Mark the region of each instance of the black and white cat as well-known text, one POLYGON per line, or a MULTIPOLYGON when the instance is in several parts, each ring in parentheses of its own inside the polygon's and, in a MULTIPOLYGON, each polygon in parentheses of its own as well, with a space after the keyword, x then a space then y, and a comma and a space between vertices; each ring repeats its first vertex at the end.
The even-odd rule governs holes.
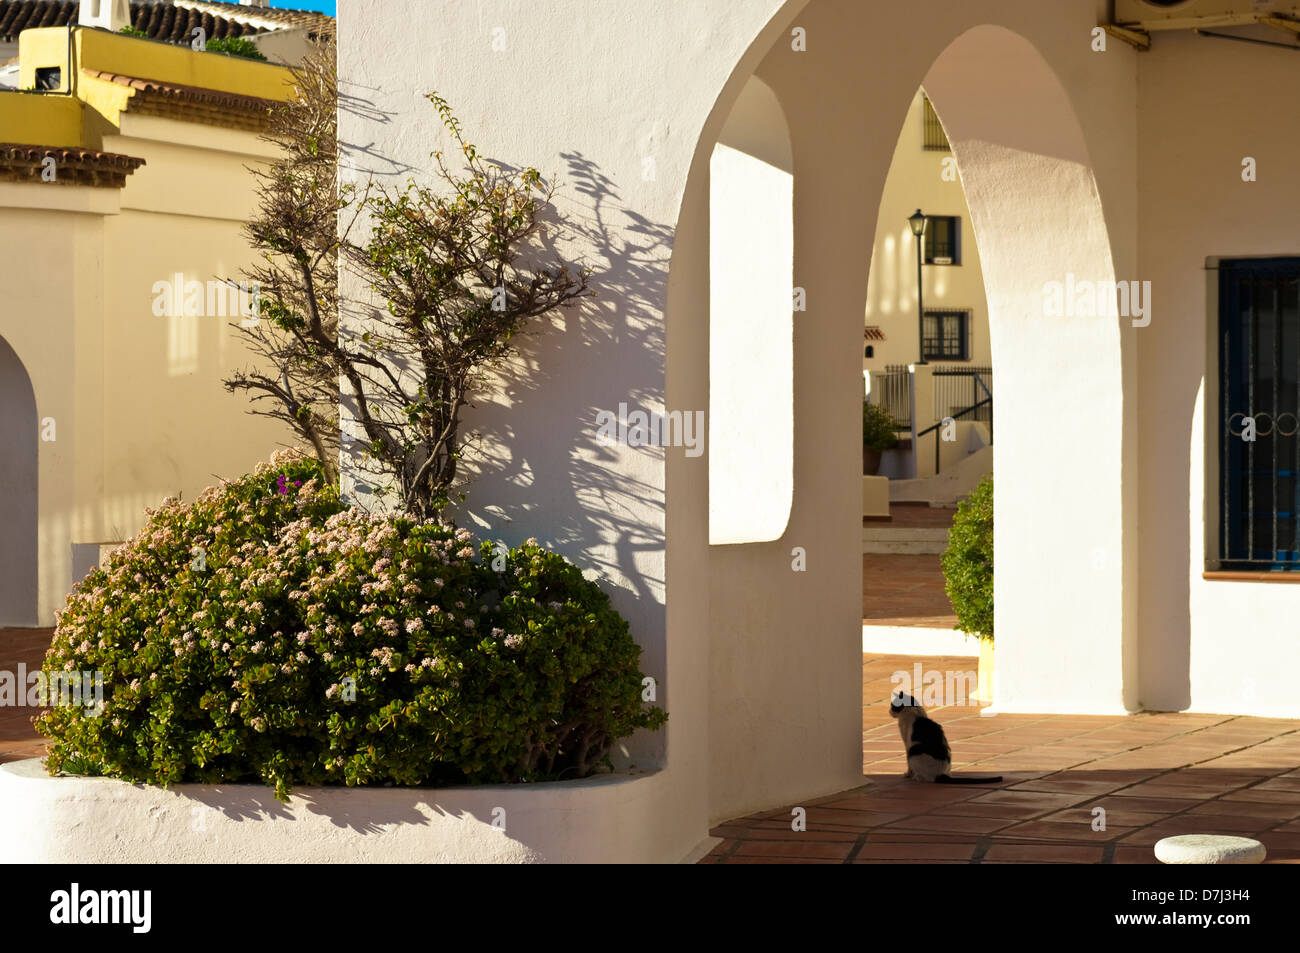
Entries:
POLYGON ((908 769, 904 777, 919 781, 943 783, 970 783, 989 784, 1003 781, 1001 776, 976 778, 968 777, 955 778, 950 775, 951 763, 950 748, 941 726, 928 717, 924 709, 914 697, 899 691, 890 698, 890 714, 898 720, 900 732, 906 751, 908 769))

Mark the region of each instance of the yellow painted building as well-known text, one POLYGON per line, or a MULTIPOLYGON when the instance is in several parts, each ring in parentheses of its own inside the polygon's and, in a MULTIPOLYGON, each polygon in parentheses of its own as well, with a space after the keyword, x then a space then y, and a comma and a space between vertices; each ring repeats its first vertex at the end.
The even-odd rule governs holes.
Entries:
POLYGON ((260 139, 271 105, 288 97, 290 72, 280 66, 74 25, 22 31, 19 40, 19 87, 42 92, 0 91, 0 625, 50 625, 72 584, 99 560, 104 546, 122 542, 142 526, 146 508, 177 492, 191 499, 204 487, 244 472, 291 436, 279 426, 248 414, 245 396, 226 393, 221 380, 251 360, 231 322, 239 320, 240 297, 223 282, 238 282, 253 253, 242 230, 256 202, 251 167, 273 158, 272 146, 260 139), (201 314, 164 301, 196 286, 203 288, 201 314))

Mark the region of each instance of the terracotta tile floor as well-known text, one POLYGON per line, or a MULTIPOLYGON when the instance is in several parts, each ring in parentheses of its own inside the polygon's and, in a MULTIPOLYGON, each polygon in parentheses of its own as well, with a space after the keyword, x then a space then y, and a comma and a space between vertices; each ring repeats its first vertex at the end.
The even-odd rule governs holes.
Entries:
MULTIPOLYGON (((939 554, 863 554, 863 624, 953 629, 957 619, 946 595, 939 554)), ((931 508, 927 505, 896 504, 891 506, 891 519, 886 521, 863 520, 864 527, 912 527, 925 528, 950 527, 956 509, 931 508)))
MULTIPOLYGON (((6 706, 0 706, 0 762, 26 759, 44 754, 45 746, 30 724, 40 710, 24 706, 6 706)), ((52 636, 53 629, 0 629, 0 671, 12 672, 16 679, 18 663, 24 663, 29 671, 40 668, 52 636)))
POLYGON ((701 863, 1094 863, 1127 864, 1156 863, 1151 846, 1165 836, 1188 832, 1236 834, 1256 838, 1268 848, 1268 863, 1300 863, 1300 721, 1182 713, 1146 713, 1130 716, 1002 715, 984 718, 974 706, 934 707, 931 713, 944 727, 954 751, 954 771, 1001 774, 1005 782, 997 785, 924 785, 903 780, 904 760, 896 726, 886 710, 892 674, 921 662, 925 670, 964 671, 972 667, 970 658, 863 656, 863 756, 865 779, 861 787, 805 802, 807 831, 791 831, 792 806, 726 822, 711 832, 723 840, 701 863), (1093 831, 1096 807, 1105 811, 1105 831, 1093 831))
POLYGON ((956 513, 956 508, 932 507, 927 504, 905 503, 893 503, 890 507, 890 520, 864 521, 864 525, 877 525, 895 527, 919 527, 934 528, 938 527, 949 528, 956 513))
POLYGON ((862 584, 863 588, 863 624, 951 629, 956 625, 956 617, 944 589, 944 579, 938 554, 863 554, 862 584))

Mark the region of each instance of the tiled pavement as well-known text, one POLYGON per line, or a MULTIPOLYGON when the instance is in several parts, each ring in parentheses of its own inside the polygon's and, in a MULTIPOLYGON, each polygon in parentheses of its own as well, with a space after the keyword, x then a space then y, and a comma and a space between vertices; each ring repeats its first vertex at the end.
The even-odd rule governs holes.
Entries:
MULTIPOLYGON (((863 624, 951 629, 956 625, 956 617, 946 595, 939 554, 869 554, 863 554, 863 624)), ((925 528, 949 527, 956 509, 931 508, 927 505, 893 504, 889 521, 864 521, 864 526, 912 527, 925 528)))
POLYGON ((936 628, 950 630, 956 626, 956 617, 945 592, 939 554, 863 554, 863 620, 863 625, 879 625, 936 628))
POLYGON ((894 527, 950 528, 957 508, 933 507, 923 503, 893 503, 890 507, 890 519, 878 524, 894 527))
MULTIPOLYGON (((930 712, 941 722, 954 749, 954 771, 1004 774, 1001 785, 926 785, 904 781, 901 742, 886 708, 893 674, 920 661, 926 670, 966 671, 973 662, 967 657, 916 659, 899 656, 863 657, 863 787, 807 802, 807 831, 792 832, 790 807, 728 822, 712 832, 723 840, 702 863, 1154 863, 1151 845, 1163 836, 1189 832, 1228 833, 1256 837, 1269 849, 1268 862, 1300 863, 1300 721, 1192 714, 1143 714, 1131 716, 1002 715, 985 718, 973 707, 936 707, 930 712), (1106 809, 1106 831, 1092 830, 1097 806, 1106 809)), ((0 706, 0 762, 40 756, 44 746, 31 727, 33 708, 0 706)), ((0 670, 15 671, 18 662, 39 667, 51 630, 0 630, 0 670)))
MULTIPOLYGON (((44 754, 44 744, 34 730, 31 723, 40 710, 22 706, 5 706, 0 706, 0 762, 26 759, 44 754)), ((24 663, 29 671, 40 668, 49 645, 53 629, 8 629, 0 628, 0 670, 17 674, 18 663, 24 663)))
MULTIPOLYGON (((1220 833, 1255 837, 1268 848, 1268 863, 1300 863, 1300 721, 1196 714, 1148 713, 1131 716, 1001 715, 981 718, 976 707, 936 707, 930 712, 944 727, 954 751, 954 771, 1003 774, 1003 784, 955 786, 913 783, 900 778, 905 766, 898 731, 887 711, 891 672, 911 669, 915 659, 895 656, 864 657, 864 786, 805 803, 807 831, 791 831, 792 806, 723 823, 712 832, 723 840, 702 863, 1155 863, 1152 846, 1158 839, 1180 833, 1220 833), (1097 806, 1105 810, 1105 831, 1093 831, 1097 806)), ((971 666, 970 658, 932 658, 921 661, 927 669, 963 671, 971 666)))

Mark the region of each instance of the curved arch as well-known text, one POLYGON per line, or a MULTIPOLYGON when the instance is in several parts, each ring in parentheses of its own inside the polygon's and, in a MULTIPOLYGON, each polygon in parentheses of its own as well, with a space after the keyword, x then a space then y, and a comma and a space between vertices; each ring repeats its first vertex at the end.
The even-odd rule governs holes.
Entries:
POLYGON ((37 624, 38 558, 38 427, 35 394, 30 378, 18 355, 4 339, 0 337, 0 489, 0 570, 0 626, 31 626, 37 624))
POLYGON ((1111 239, 1087 141, 1075 108, 1055 69, 1027 38, 1005 27, 985 24, 961 33, 938 57, 922 81, 947 131, 977 236, 988 301, 990 348, 998 373, 993 408, 998 424, 994 452, 996 529, 995 630, 1008 635, 1009 651, 1001 653, 997 705, 1003 710, 1120 712, 1136 707, 1136 647, 1125 624, 1126 566, 1124 454, 1131 450, 1124 397, 1132 355, 1123 347, 1121 317, 1100 307, 1093 314, 1053 315, 1043 292, 1051 285, 1114 289, 1117 278, 1111 239), (1041 620, 1101 609, 1112 621, 1101 645, 1086 636, 1034 637, 1041 620), (1058 547, 1069 545, 1089 554, 1073 571, 1088 574, 1069 586, 1051 578, 1042 558, 1045 526, 1058 547), (1114 694, 1107 700, 1096 697, 1094 686, 1077 678, 1084 671, 1113 682, 1114 694), (1032 406, 1050 406, 1054 415, 1025 412, 1032 406), (1089 506, 1062 505, 1070 500, 1089 500, 1089 506), (1088 407, 1086 418, 1068 410, 1088 407))
MULTIPOLYGON (((780 6, 728 79, 700 133, 682 199, 668 281, 666 381, 669 406, 698 406, 708 392, 707 266, 707 156, 750 74, 772 87, 789 121, 794 161, 795 285, 807 288, 808 310, 794 321, 794 484, 790 521, 778 541, 709 549, 692 520, 707 510, 707 487, 676 460, 668 460, 667 581, 674 600, 683 595, 698 622, 669 619, 669 652, 696 633, 709 639, 709 816, 720 818, 850 784, 860 775, 859 495, 857 449, 847 436, 857 425, 861 388, 859 344, 874 222, 894 144, 915 89, 925 84, 948 128, 985 263, 992 349, 999 363, 996 413, 998 709, 1010 711, 1122 712, 1135 698, 1131 535, 1123 528, 1135 505, 1132 464, 1131 360, 1117 316, 1054 318, 1044 313, 1043 286, 1051 280, 1115 281, 1112 246, 1086 134, 1074 101, 1083 96, 1091 122, 1122 100, 1121 84, 1089 83, 1084 70, 1057 71, 1040 49, 1075 66, 1081 56, 1071 24, 1028 5, 996 10, 996 24, 972 26, 970 10, 915 5, 876 9, 816 0, 780 6), (792 52, 782 32, 796 19, 808 36, 808 52, 792 52), (791 560, 797 550, 805 552, 803 572, 791 560)), ((1112 177, 1131 163, 1120 142, 1104 157, 1112 177)))

